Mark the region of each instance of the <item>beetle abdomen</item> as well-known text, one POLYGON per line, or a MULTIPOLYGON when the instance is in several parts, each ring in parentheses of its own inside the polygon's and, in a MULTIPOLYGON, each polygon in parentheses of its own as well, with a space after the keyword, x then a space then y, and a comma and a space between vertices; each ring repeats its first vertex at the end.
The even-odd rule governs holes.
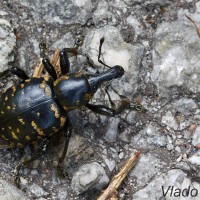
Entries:
POLYGON ((45 138, 56 132, 64 126, 66 119, 64 112, 58 106, 54 99, 54 94, 52 91, 52 86, 53 82, 52 79, 46 78, 34 78, 30 79, 16 87, 14 86, 8 89, 1 97, 0 114, 1 112, 0 127, 1 129, 0 136, 4 139, 9 141, 11 145, 16 145, 21 146, 28 143, 35 142, 43 138, 45 138))

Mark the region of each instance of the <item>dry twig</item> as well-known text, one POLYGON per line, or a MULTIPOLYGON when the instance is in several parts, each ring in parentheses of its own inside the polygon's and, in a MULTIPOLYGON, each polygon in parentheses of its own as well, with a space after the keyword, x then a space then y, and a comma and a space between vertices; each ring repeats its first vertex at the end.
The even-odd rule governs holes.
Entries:
POLYGON ((200 37, 200 29, 196 24, 194 20, 189 16, 185 14, 186 16, 193 24, 199 37, 200 37))
POLYGON ((117 191, 122 182, 125 178, 132 168, 136 163, 141 154, 140 150, 134 153, 134 154, 126 163, 117 175, 114 176, 106 190, 96 199, 99 200, 118 200, 117 193, 117 191))

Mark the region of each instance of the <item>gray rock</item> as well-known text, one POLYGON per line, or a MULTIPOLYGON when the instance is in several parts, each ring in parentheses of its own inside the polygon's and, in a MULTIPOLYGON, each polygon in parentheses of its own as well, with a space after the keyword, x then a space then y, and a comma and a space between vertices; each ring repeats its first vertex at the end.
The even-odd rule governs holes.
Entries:
POLYGON ((200 126, 197 126, 197 127, 193 135, 192 140, 192 145, 195 146, 200 146, 200 126))
POLYGON ((171 1, 172 0, 136 0, 138 1, 134 0, 123 0, 126 4, 131 5, 133 5, 137 3, 143 3, 147 5, 148 4, 159 4, 163 6, 164 5, 165 5, 171 1))
POLYGON ((111 160, 104 156, 102 156, 104 159, 104 161, 107 166, 110 172, 111 171, 112 172, 114 170, 116 166, 116 164, 115 160, 111 160))
POLYGON ((133 27, 135 32, 135 40, 137 37, 138 36, 144 32, 144 28, 143 27, 136 17, 135 17, 131 15, 129 15, 126 20, 127 20, 127 24, 133 27))
POLYGON ((130 128, 126 128, 121 134, 120 132, 119 139, 122 141, 128 143, 132 140, 130 139, 131 135, 131 131, 130 128))
POLYGON ((108 11, 109 7, 108 6, 108 2, 104 0, 103 1, 99 1, 98 7, 97 8, 94 12, 92 18, 93 16, 93 20, 96 26, 97 25, 99 25, 97 24, 103 21, 106 21, 110 16, 111 18, 111 14, 108 11))
POLYGON ((42 189, 44 188, 42 188, 38 185, 34 183, 29 187, 29 189, 32 193, 38 197, 44 197, 48 195, 50 194, 42 189))
POLYGON ((73 47, 74 45, 74 39, 71 33, 67 33, 65 34, 60 38, 58 38, 50 48, 53 50, 55 50, 57 48, 62 49, 68 47, 73 47))
POLYGON ((85 24, 88 19, 89 19, 91 11, 92 11, 92 5, 91 0, 83 0, 85 1, 77 0, 73 1, 69 0, 56 0, 58 1, 47 0, 43 1, 39 0, 32 1, 28 0, 19 0, 20 3, 25 6, 29 7, 35 21, 39 21, 40 22, 45 21, 49 23, 57 23, 61 24, 78 23, 85 24))
POLYGON ((194 113, 194 110, 198 108, 197 104, 195 103, 193 99, 192 99, 182 98, 184 99, 180 99, 173 102, 173 104, 174 108, 182 114, 186 115, 190 115, 193 111, 194 113))
POLYGON ((144 186, 159 172, 162 165, 162 162, 151 153, 149 153, 145 155, 142 155, 134 169, 130 172, 131 177, 132 176, 136 176, 137 178, 137 186, 141 187, 144 186))
POLYGON ((28 200, 28 198, 26 198, 26 197, 23 193, 23 192, 13 185, 3 180, 0 180, 0 199, 3 200, 28 200))
MULTIPOLYGON (((88 32, 84 40, 83 49, 90 58, 94 63, 94 64, 98 66, 102 65, 98 63, 98 52, 100 39, 103 37, 106 39, 102 47, 102 59, 106 64, 110 66, 119 65, 123 67, 125 71, 124 76, 118 80, 113 80, 112 85, 116 90, 119 94, 127 96, 131 98, 134 92, 137 88, 138 84, 139 63, 141 62, 141 58, 144 50, 143 46, 138 44, 134 46, 123 41, 122 37, 118 29, 112 26, 105 26, 105 27, 88 32)), ((98 67, 99 71, 103 69, 103 67, 98 67)), ((114 100, 116 99, 111 99, 114 100)))
POLYGON ((195 32, 194 28, 191 24, 187 24, 183 21, 179 20, 174 22, 167 23, 163 23, 158 27, 156 32, 154 36, 154 44, 153 59, 154 65, 153 70, 151 74, 151 78, 158 88, 161 96, 168 96, 172 92, 179 92, 179 87, 187 91, 196 92, 200 92, 200 86, 199 88, 200 80, 200 72, 199 68, 200 52, 200 42, 199 38, 195 32))
POLYGON ((102 166, 95 162, 92 163, 88 164, 82 166, 73 176, 71 186, 74 191, 78 194, 80 194, 84 192, 89 189, 93 189, 95 188, 99 190, 103 188, 109 181, 109 180, 102 166))
POLYGON ((155 148, 155 146, 159 146, 162 147, 167 145, 167 140, 166 136, 162 135, 158 127, 152 124, 150 124, 148 125, 136 135, 132 137, 131 142, 132 145, 136 148, 149 148, 147 149, 155 148))
POLYGON ((196 165, 200 165, 200 151, 198 151, 198 152, 188 158, 188 160, 191 164, 196 165))
MULTIPOLYGON (((135 200, 144 200, 149 199, 147 200, 163 199, 163 197, 162 186, 164 187, 164 192, 166 192, 169 186, 174 186, 174 190, 172 191, 175 191, 175 189, 179 188, 182 190, 189 187, 190 185, 190 191, 194 188, 196 188, 199 192, 200 190, 200 184, 196 182, 191 182, 189 178, 185 177, 188 176, 182 170, 178 169, 174 169, 167 172, 168 173, 163 173, 156 178, 152 181, 145 187, 139 191, 134 194, 133 194, 132 198, 135 200)), ((170 187, 170 192, 167 193, 165 198, 164 199, 168 200, 182 199, 186 199, 187 198, 185 197, 182 198, 182 195, 179 199, 179 197, 170 196, 171 192, 171 188, 170 187)), ((199 195, 197 195, 197 197, 192 198, 191 196, 187 197, 188 199, 192 199, 196 200, 199 199, 199 195)))
POLYGON ((115 118, 113 117, 108 120, 108 125, 107 130, 105 134, 104 139, 109 142, 116 142, 118 133, 119 131, 118 132, 118 127, 120 120, 119 118, 115 118))
POLYGON ((4 70, 8 69, 8 66, 9 62, 13 62, 14 60, 14 58, 13 51, 16 44, 16 38, 13 32, 13 27, 12 29, 11 25, 8 21, 4 19, 0 19, 0 64, 1 62, 0 68, 0 72, 4 71, 4 70))
POLYGON ((162 120, 162 123, 171 128, 175 130, 179 129, 178 128, 178 122, 177 124, 176 120, 170 111, 169 111, 163 116, 161 122, 162 120))

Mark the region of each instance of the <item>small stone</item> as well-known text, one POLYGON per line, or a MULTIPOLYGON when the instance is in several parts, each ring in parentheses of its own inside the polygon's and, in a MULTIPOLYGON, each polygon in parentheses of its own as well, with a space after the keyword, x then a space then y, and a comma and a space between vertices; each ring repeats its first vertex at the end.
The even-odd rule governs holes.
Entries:
POLYGON ((32 169, 34 170, 31 170, 31 174, 34 175, 38 175, 38 171, 36 169, 32 169))
POLYGON ((89 112, 89 123, 95 124, 96 123, 97 123, 98 118, 96 116, 92 111, 90 114, 89 112))
POLYGON ((28 183, 28 181, 24 178, 21 176, 20 177, 20 183, 23 185, 27 185, 28 183))
POLYGON ((199 146, 200 144, 200 126, 197 126, 197 127, 192 138, 192 145, 195 146, 199 146))
POLYGON ((177 152, 181 153, 181 151, 180 147, 176 146, 175 149, 177 152))
POLYGON ((179 162, 182 160, 182 154, 181 157, 180 155, 176 161, 179 162))
POLYGON ((4 181, 5 180, 0 179, 0 199, 3 200, 28 200, 28 197, 27 199, 23 192, 13 185, 8 182, 4 181))
POLYGON ((33 166, 31 166, 35 169, 37 169, 40 163, 40 161, 41 160, 37 159, 33 161, 33 166))
POLYGON ((192 156, 188 158, 188 161, 192 164, 196 165, 200 165, 200 151, 199 151, 193 155, 192 156))
POLYGON ((171 112, 169 110, 162 118, 162 123, 168 126, 169 127, 175 129, 173 130, 177 130, 178 126, 178 125, 175 118, 173 116, 171 112))
POLYGON ((167 144, 167 148, 169 151, 173 149, 175 147, 171 144, 167 144))
POLYGON ((177 139, 175 143, 175 145, 182 146, 184 144, 184 140, 180 139, 177 139))
POLYGON ((38 197, 43 197, 49 195, 49 193, 45 191, 38 185, 34 183, 29 187, 29 189, 32 193, 38 197))
POLYGON ((14 53, 13 55, 14 48, 16 44, 16 38, 13 32, 13 28, 12 28, 10 23, 6 20, 4 19, 0 19, 0 54, 0 64, 1 62, 0 68, 0 72, 2 72, 8 69, 9 63, 14 61, 14 53))
POLYGON ((123 159, 124 157, 124 152, 121 152, 119 155, 119 159, 123 159))
POLYGON ((182 159, 183 161, 187 161, 188 159, 187 158, 187 154, 183 154, 182 159))
POLYGON ((96 162, 92 162, 94 163, 87 164, 82 166, 73 176, 71 186, 74 191, 78 194, 80 194, 88 190, 88 189, 92 189, 97 188, 95 189, 101 190, 109 181, 108 177, 107 176, 103 167, 96 162))
POLYGON ((116 142, 117 140, 118 131, 118 127, 120 120, 119 118, 115 118, 113 117, 109 119, 107 130, 105 135, 104 138, 107 142, 116 142))
POLYGON ((106 158, 104 160, 106 164, 109 169, 109 171, 113 171, 116 165, 116 162, 114 160, 110 160, 106 158))

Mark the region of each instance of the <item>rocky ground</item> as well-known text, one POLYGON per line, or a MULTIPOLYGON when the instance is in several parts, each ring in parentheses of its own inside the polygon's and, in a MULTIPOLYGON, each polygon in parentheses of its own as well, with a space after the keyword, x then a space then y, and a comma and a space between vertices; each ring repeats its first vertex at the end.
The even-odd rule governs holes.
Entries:
MULTIPOLYGON (((71 112, 70 117, 73 127, 73 136, 70 142, 69 152, 64 167, 68 172, 68 178, 61 178, 56 172, 56 166, 58 159, 62 152, 64 139, 62 133, 53 137, 45 155, 37 158, 34 162, 23 168, 20 172, 21 190, 17 189, 13 184, 12 170, 24 154, 21 149, 0 149, 0 200, 37 199, 37 200, 78 199, 94 200, 111 179, 119 170, 136 149, 141 151, 142 155, 139 161, 120 188, 119 197, 124 200, 161 199, 186 199, 185 195, 188 195, 187 199, 200 199, 200 193, 200 102, 200 39, 192 22, 187 19, 186 14, 192 18, 200 28, 200 1, 196 0, 107 0, 58 0, 54 1, 30 0, 0 0, 0 68, 1 72, 12 66, 19 66, 31 76, 40 57, 39 42, 46 41, 48 54, 52 55, 56 48, 73 47, 75 38, 83 38, 83 44, 79 49, 80 54, 75 58, 70 58, 72 71, 76 71, 86 66, 83 71, 93 73, 105 70, 105 67, 97 62, 99 39, 104 36, 105 40, 103 47, 103 59, 109 66, 120 65, 125 68, 125 74, 122 78, 112 81, 109 91, 113 101, 117 104, 120 99, 119 94, 127 97, 132 101, 140 102, 147 110, 145 114, 130 109, 113 118, 98 115, 86 109, 71 112), (87 65, 86 54, 97 65, 95 69, 87 65), (189 192, 182 190, 189 187, 189 192)), ((109 105, 108 97, 103 85, 93 97, 92 103, 109 105)), ((11 74, 1 79, 1 90, 19 82, 17 78, 11 74)), ((26 148, 26 153, 30 150, 26 148)))

